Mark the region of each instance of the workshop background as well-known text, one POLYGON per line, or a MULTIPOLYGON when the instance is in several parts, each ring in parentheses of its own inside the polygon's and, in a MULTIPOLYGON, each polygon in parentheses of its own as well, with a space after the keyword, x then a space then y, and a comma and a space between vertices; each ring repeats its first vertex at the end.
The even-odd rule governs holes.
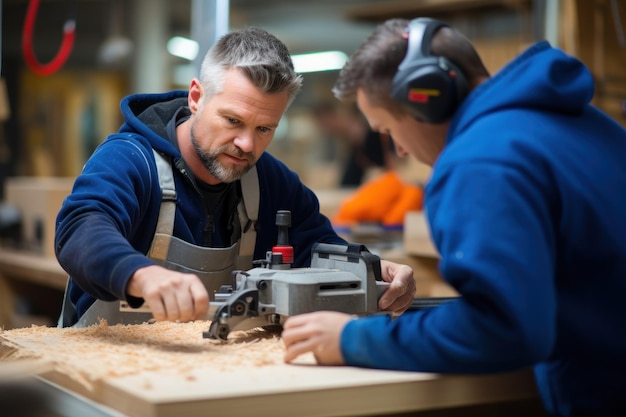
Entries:
MULTIPOLYGON (((445 375, 368 370, 349 367, 313 367, 313 356, 294 366, 283 364, 283 346, 271 335, 245 334, 237 341, 217 346, 200 337, 207 323, 161 323, 132 326, 99 326, 83 329, 56 329, 67 277, 53 254, 55 216, 87 158, 103 140, 120 126, 119 101, 128 94, 186 89, 209 45, 228 30, 249 26, 265 27, 288 45, 304 78, 303 90, 286 113, 269 151, 287 164, 319 195, 321 209, 346 239, 364 244, 383 258, 412 266, 417 283, 416 297, 425 297, 425 301, 457 295, 438 274, 439 255, 433 246, 421 208, 421 188, 428 180, 430 169, 410 158, 396 159, 383 139, 382 162, 367 168, 356 183, 343 183, 346 161, 357 153, 349 142, 364 131, 355 128, 354 109, 339 105, 330 92, 342 63, 372 31, 377 24, 389 18, 428 16, 444 20, 470 38, 493 74, 533 42, 545 39, 588 64, 596 80, 594 103, 626 127, 626 0, 0 0, 0 363, 0 416, 81 416, 132 417, 230 415, 282 416, 377 415, 391 417, 546 417, 530 369, 505 375, 445 375), (317 52, 332 52, 340 61, 326 70, 301 68, 317 52), (347 207, 366 210, 367 218, 351 219, 347 207), (411 192, 413 206, 390 205, 411 192), (394 219, 376 218, 394 212, 394 219)), ((317 65, 325 62, 318 54, 311 59, 317 65)))
MULTIPOLYGON (((201 58, 212 40, 227 30, 250 26, 262 26, 283 40, 294 55, 335 50, 350 55, 378 23, 388 18, 429 16, 442 19, 466 34, 479 50, 489 70, 494 73, 526 47, 543 38, 585 61, 597 80, 594 103, 626 126, 626 39, 626 1, 622 0, 217 0, 38 0, 33 22, 26 19, 30 0, 3 0, 2 9, 0 80, 0 196, 3 206, 0 215, 0 327, 9 328, 38 323, 55 323, 66 278, 55 259, 52 246, 56 213, 73 180, 95 147, 120 126, 119 100, 129 93, 185 89, 198 68, 198 59, 178 57, 167 51, 176 36, 197 41, 201 58), (75 21, 75 38, 67 59, 57 68, 51 68, 68 44, 64 40, 64 24, 75 21)), ((355 189, 340 186, 339 179, 350 148, 347 143, 321 127, 314 110, 336 101, 330 91, 339 70, 304 72, 304 88, 286 114, 269 151, 288 164, 319 195, 323 211, 331 218, 355 189)), ((391 235, 371 228, 347 238, 400 242, 387 257, 412 264, 425 295, 448 294, 448 289, 437 282, 437 255, 430 243, 420 210, 407 214, 404 229, 391 235)), ((428 179, 429 169, 408 157, 390 163, 403 184, 422 186, 428 179)), ((375 167, 367 171, 364 182, 380 179, 385 168, 375 167)))

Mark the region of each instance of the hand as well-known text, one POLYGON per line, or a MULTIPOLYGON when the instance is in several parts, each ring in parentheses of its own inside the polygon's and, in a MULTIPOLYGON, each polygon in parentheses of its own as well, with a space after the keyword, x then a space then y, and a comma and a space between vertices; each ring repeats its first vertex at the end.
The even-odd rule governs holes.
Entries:
POLYGON ((148 305, 155 319, 159 321, 180 321, 184 322, 206 317, 209 304, 209 295, 204 285, 196 275, 172 271, 160 266, 154 265, 138 269, 132 277, 127 286, 127 293, 132 296, 143 298, 148 305))
POLYGON ((399 264, 388 261, 381 260, 381 271, 383 280, 391 283, 388 289, 382 295, 379 300, 379 309, 385 311, 390 311, 397 314, 403 313, 409 308, 415 296, 416 288, 416 283, 413 274, 412 268, 406 265, 399 264))
POLYGON ((353 317, 344 313, 323 311, 291 316, 285 321, 281 337, 286 347, 285 362, 290 362, 300 355, 311 351, 319 365, 341 365, 345 363, 341 354, 340 341, 342 331, 345 326, 353 317))

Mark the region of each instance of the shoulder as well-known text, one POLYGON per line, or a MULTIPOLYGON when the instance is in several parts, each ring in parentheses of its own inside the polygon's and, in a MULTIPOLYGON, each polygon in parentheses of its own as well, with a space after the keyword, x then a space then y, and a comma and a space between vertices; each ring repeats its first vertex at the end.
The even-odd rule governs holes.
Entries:
POLYGON ((149 180, 156 167, 152 148, 146 139, 138 135, 127 133, 118 133, 108 136, 96 149, 85 164, 83 171, 95 170, 100 171, 108 171, 117 176, 126 175, 137 175, 142 177, 147 176, 149 180))

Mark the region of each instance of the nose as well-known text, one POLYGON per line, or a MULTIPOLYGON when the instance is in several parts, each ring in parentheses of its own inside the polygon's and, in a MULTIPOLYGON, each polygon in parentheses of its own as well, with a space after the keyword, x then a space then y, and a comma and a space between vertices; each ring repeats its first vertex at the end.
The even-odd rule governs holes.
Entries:
POLYGON ((234 145, 243 151, 243 152, 248 153, 252 152, 254 149, 254 138, 253 134, 246 132, 241 132, 234 140, 234 145))

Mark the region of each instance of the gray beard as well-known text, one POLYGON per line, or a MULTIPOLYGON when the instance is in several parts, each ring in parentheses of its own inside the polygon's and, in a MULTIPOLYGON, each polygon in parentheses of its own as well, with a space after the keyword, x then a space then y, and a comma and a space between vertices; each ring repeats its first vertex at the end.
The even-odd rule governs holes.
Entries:
POLYGON ((202 149, 195 136, 193 124, 190 130, 190 139, 196 153, 203 165, 213 177, 224 183, 230 183, 239 179, 247 172, 251 169, 254 163, 254 155, 247 154, 248 160, 253 162, 243 167, 231 167, 225 166, 216 159, 220 154, 224 153, 241 158, 247 155, 240 149, 235 147, 231 148, 225 145, 217 149, 213 152, 208 152, 202 149))

